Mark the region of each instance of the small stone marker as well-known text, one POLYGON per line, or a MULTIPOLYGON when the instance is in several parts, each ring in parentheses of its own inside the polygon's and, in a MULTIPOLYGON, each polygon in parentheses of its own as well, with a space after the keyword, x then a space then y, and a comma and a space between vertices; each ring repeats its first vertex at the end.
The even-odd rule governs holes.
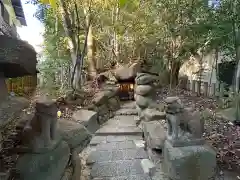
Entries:
POLYGON ((145 146, 145 141, 141 140, 134 140, 134 142, 136 145, 136 147, 140 147, 138 148, 143 147, 145 146))
POLYGON ((153 162, 148 159, 143 159, 141 162, 141 166, 142 166, 144 173, 145 174, 151 176, 153 176, 156 171, 156 169, 155 165, 152 163, 153 162))

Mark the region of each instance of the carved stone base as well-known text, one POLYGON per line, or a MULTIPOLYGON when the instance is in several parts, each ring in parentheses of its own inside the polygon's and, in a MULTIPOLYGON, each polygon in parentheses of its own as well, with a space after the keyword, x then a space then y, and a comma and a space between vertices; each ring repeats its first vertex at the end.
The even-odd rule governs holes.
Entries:
POLYGON ((42 138, 40 137, 35 137, 29 145, 30 146, 25 146, 23 145, 17 148, 17 151, 23 153, 34 153, 38 154, 42 153, 46 153, 56 148, 56 147, 62 139, 62 138, 59 134, 56 139, 51 141, 51 142, 48 146, 44 146, 44 143, 42 138))
POLYGON ((169 144, 170 142, 173 147, 178 147, 193 146, 197 146, 204 145, 205 143, 205 142, 204 138, 195 139, 191 139, 183 136, 181 138, 180 136, 177 140, 173 140, 168 137, 167 140, 168 138, 169 144))
POLYGON ((174 147, 167 141, 165 141, 164 150, 163 155, 164 153, 164 168, 165 172, 168 176, 169 179, 174 180, 209 180, 214 179, 215 174, 216 162, 216 154, 211 148, 206 145, 198 146, 175 147, 174 147))
POLYGON ((146 122, 158 120, 163 120, 167 117, 166 116, 165 112, 158 111, 157 109, 153 109, 147 108, 143 111, 144 117, 144 119, 146 122))
POLYGON ((79 153, 77 151, 73 151, 72 154, 71 158, 73 169, 73 175, 71 180, 80 180, 81 176, 82 168, 81 160, 79 156, 79 153))
POLYGON ((99 129, 98 118, 97 112, 87 110, 81 109, 83 110, 79 110, 74 113, 72 117, 74 121, 75 121, 81 124, 86 127, 89 131, 89 132, 94 133, 99 129))
POLYGON ((51 151, 44 153, 39 154, 31 153, 33 154, 28 153, 21 156, 18 160, 17 165, 16 163, 16 168, 20 174, 20 179, 29 180, 60 180, 67 165, 70 157, 70 149, 67 143, 63 141, 61 141, 57 146, 56 148, 51 151))
POLYGON ((165 129, 164 128, 162 124, 158 121, 152 121, 150 122, 144 122, 143 125, 144 140, 146 141, 147 147, 152 148, 150 149, 155 149, 162 150, 166 137, 165 129))
POLYGON ((91 137, 92 137, 88 130, 82 125, 76 122, 63 119, 60 119, 59 122, 59 130, 58 130, 63 139, 67 142, 71 149, 77 149, 79 154, 82 150, 83 150, 90 141, 91 137))

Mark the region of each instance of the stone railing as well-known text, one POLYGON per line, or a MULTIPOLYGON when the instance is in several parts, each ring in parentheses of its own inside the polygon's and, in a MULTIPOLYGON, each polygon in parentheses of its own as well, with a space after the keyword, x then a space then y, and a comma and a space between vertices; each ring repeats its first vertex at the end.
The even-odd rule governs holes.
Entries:
POLYGON ((17 39, 18 35, 16 29, 15 29, 12 27, 7 23, 5 21, 2 17, 1 15, 0 17, 0 34, 6 35, 14 37, 16 37, 17 39))

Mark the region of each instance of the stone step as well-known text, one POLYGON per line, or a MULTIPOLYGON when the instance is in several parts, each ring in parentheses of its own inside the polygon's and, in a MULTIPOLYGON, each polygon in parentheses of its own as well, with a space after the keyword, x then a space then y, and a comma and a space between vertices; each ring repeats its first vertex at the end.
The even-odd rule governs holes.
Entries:
POLYGON ((133 175, 129 176, 125 176, 113 177, 109 177, 95 178, 92 180, 150 180, 152 179, 148 176, 144 175, 133 175))
POLYGON ((90 144, 90 146, 95 146, 101 143, 106 143, 106 136, 95 136, 91 139, 90 144))
POLYGON ((117 116, 122 115, 133 115, 137 116, 138 114, 138 113, 137 109, 125 108, 123 108, 121 109, 117 111, 116 110, 116 114, 117 116))
POLYGON ((90 144, 91 146, 95 146, 101 143, 117 142, 120 142, 132 140, 142 140, 142 137, 137 135, 132 135, 128 136, 122 135, 118 135, 120 136, 94 136, 91 140, 90 144))
POLYGON ((97 112, 96 112, 82 109, 77 111, 73 114, 72 119, 75 121, 81 124, 86 127, 89 131, 89 132, 93 133, 96 132, 97 129, 99 129, 98 118, 97 112))
POLYGON ((111 151, 107 150, 101 151, 99 150, 91 152, 91 154, 89 155, 86 163, 88 164, 92 164, 98 162, 104 162, 124 160, 144 159, 148 158, 148 156, 144 148, 135 148, 133 149, 122 149, 120 150, 116 149, 111 151))
POLYGON ((128 102, 127 102, 121 105, 121 108, 126 108, 135 109, 136 108, 136 104, 135 101, 130 101, 128 102))
POLYGON ((142 135, 142 130, 139 128, 135 126, 121 127, 108 127, 106 126, 101 128, 94 134, 99 136, 114 135, 142 135))
POLYGON ((136 126, 136 123, 139 118, 138 116, 131 116, 123 115, 121 116, 116 116, 108 120, 103 126, 121 127, 132 126, 136 126))
POLYGON ((102 178, 107 177, 110 179, 120 179, 120 177, 126 177, 124 178, 128 180, 132 179, 132 176, 136 177, 137 176, 141 178, 139 179, 146 180, 150 180, 150 178, 148 175, 144 174, 144 170, 142 168, 140 159, 135 159, 137 160, 123 160, 117 161, 111 162, 113 161, 108 162, 94 163, 91 170, 90 174, 92 178, 102 178))
POLYGON ((102 143, 98 145, 97 145, 95 149, 101 151, 110 150, 108 151, 115 150, 130 149, 143 148, 144 146, 144 141, 142 140, 125 140, 127 141, 112 142, 106 143, 102 143))

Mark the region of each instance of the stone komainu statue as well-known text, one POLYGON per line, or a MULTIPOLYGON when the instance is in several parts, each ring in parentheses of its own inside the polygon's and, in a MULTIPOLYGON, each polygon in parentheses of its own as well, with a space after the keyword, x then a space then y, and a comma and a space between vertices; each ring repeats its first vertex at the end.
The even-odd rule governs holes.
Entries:
POLYGON ((185 109, 181 103, 180 99, 177 97, 170 97, 166 99, 167 106, 166 107, 166 118, 168 125, 168 139, 173 141, 184 140, 182 141, 189 140, 198 140, 202 139, 202 137, 204 130, 204 120, 201 116, 200 112, 192 112, 189 110, 185 109))
POLYGON ((183 131, 189 133, 192 137, 193 138, 202 138, 202 137, 204 130, 204 121, 201 117, 201 116, 200 112, 194 111, 196 112, 192 112, 192 113, 185 109, 179 115, 180 127, 182 130, 183 131))
POLYGON ((23 145, 28 148, 27 151, 39 152, 39 150, 43 150, 47 149, 53 145, 54 140, 56 140, 56 136, 57 120, 57 109, 56 102, 51 100, 49 100, 45 97, 41 97, 36 103, 36 112, 35 114, 30 121, 29 121, 24 129, 23 134, 22 132, 23 145))

